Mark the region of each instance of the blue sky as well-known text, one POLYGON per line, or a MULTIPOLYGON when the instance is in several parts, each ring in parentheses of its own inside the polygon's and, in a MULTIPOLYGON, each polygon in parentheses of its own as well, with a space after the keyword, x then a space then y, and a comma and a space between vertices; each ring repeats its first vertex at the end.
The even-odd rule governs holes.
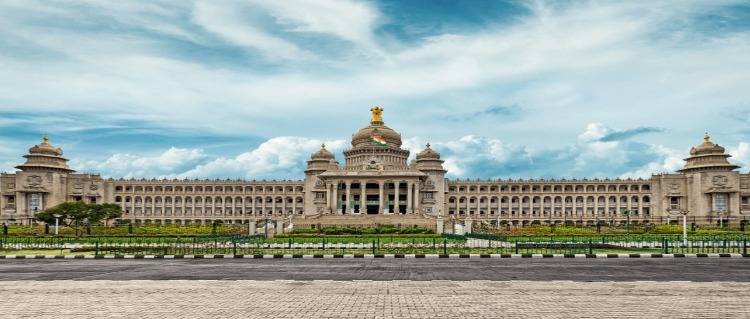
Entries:
POLYGON ((64 150, 73 169, 115 177, 283 179, 302 179, 306 160, 324 141, 342 162, 341 151, 350 146, 350 135, 368 124, 372 105, 383 107, 385 123, 402 134, 406 147, 416 153, 428 142, 445 158, 450 178, 591 178, 644 177, 681 168, 691 146, 699 145, 705 132, 729 151, 745 173, 750 165, 750 1, 368 1, 328 0, 242 1, 70 1, 3 0, 0 4, 0 171, 13 171, 29 148, 40 142, 43 133, 49 134, 52 143, 64 150))

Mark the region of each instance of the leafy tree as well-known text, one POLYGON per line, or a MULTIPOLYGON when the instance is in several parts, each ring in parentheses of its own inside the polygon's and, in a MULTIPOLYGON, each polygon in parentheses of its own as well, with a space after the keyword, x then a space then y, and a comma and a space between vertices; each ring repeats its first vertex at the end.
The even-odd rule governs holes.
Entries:
POLYGON ((120 206, 115 204, 87 204, 83 202, 65 202, 36 214, 35 218, 40 221, 50 224, 54 224, 57 216, 58 221, 64 226, 70 227, 76 230, 76 236, 80 233, 79 227, 95 224, 115 218, 122 217, 122 211, 120 206))

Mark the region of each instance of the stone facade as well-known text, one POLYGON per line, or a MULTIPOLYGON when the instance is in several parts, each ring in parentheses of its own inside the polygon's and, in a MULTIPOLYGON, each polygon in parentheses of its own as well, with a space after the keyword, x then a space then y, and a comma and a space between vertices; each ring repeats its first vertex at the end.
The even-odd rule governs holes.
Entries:
POLYGON ((676 221, 685 213, 697 224, 737 224, 750 218, 750 175, 734 171, 739 167, 728 162, 724 148, 711 142, 707 134, 702 144, 692 149, 684 168, 673 174, 654 175, 647 179, 517 180, 447 180, 440 155, 428 145, 408 164, 410 151, 402 148, 401 135, 385 125, 382 119, 382 109, 373 107, 371 124, 353 134, 350 148, 343 152, 345 162, 342 166, 323 145, 308 161, 304 181, 186 180, 148 179, 106 179, 94 174, 77 174, 69 168, 61 150, 51 145, 46 136, 41 144, 33 146, 15 173, 3 173, 0 177, 0 223, 31 223, 35 213, 66 201, 84 201, 90 203, 115 203, 123 206, 123 219, 138 222, 173 223, 224 221, 228 223, 248 223, 259 218, 284 219, 290 218, 309 219, 304 224, 324 223, 328 220, 343 223, 370 220, 377 223, 406 221, 443 219, 447 222, 470 218, 493 224, 500 222, 523 225, 538 221, 543 224, 573 221, 579 224, 592 224, 597 222, 622 223, 629 217, 631 221, 661 223, 676 221))

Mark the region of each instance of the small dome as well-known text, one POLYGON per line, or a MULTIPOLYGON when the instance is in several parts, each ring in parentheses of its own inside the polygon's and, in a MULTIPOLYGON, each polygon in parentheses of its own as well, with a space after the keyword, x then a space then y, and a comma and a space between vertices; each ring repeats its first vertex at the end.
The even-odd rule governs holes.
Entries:
POLYGON ((425 149, 417 154, 416 157, 417 160, 428 159, 440 159, 440 155, 436 152, 430 148, 430 144, 428 142, 425 149))
POLYGON ((312 160, 326 160, 335 159, 335 156, 329 151, 325 148, 325 144, 322 144, 321 149, 311 155, 312 160))
POLYGON ((725 153, 725 148, 711 142, 707 133, 704 138, 704 142, 699 146, 691 148, 690 153, 690 157, 684 159, 686 162, 683 168, 676 171, 680 173, 689 173, 705 171, 731 171, 740 167, 729 162, 728 159, 731 155, 725 153))
POLYGON ((53 145, 49 143, 49 139, 47 135, 44 135, 42 143, 34 146, 29 149, 29 154, 35 155, 39 154, 43 155, 62 156, 63 154, 62 150, 53 146, 53 145))
POLYGON ((704 142, 700 145, 691 149, 690 154, 693 155, 720 154, 724 154, 725 148, 711 142, 710 137, 707 133, 704 138, 704 142))
POLYGON ((29 154, 22 156, 26 159, 26 163, 16 166, 15 168, 25 171, 52 171, 68 173, 72 173, 76 171, 71 169, 67 165, 68 160, 62 157, 63 153, 61 149, 57 148, 50 144, 47 135, 44 135, 43 142, 30 148, 29 150, 29 154))

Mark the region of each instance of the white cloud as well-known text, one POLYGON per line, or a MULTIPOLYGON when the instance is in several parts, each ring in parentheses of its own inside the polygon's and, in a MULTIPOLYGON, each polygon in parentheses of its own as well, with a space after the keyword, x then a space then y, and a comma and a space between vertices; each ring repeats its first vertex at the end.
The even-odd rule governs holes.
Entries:
MULTIPOLYGON (((688 150, 677 150, 661 145, 642 142, 634 138, 626 140, 602 142, 600 132, 626 132, 634 130, 619 130, 600 123, 591 123, 579 137, 595 136, 595 139, 581 138, 568 145, 560 145, 550 148, 535 148, 507 143, 497 139, 471 135, 448 141, 432 141, 431 148, 440 153, 448 173, 447 177, 452 179, 541 178, 648 178, 653 174, 675 171, 683 167, 688 150)), ((270 179, 282 180, 301 179, 311 154, 319 150, 323 141, 304 137, 284 136, 267 140, 254 149, 242 152, 233 157, 214 157, 200 149, 171 148, 158 155, 116 154, 104 161, 79 159, 72 161, 72 167, 80 171, 98 173, 108 177, 140 178, 220 178, 253 180, 270 179)), ((744 166, 750 165, 750 143, 744 142, 730 149, 734 161, 744 166)), ((342 166, 344 162, 341 152, 350 145, 348 141, 342 140, 325 141, 326 148, 334 154, 342 166)), ((411 150, 411 159, 424 147, 419 137, 403 139, 403 147, 411 150)))
POLYGON ((605 126, 601 123, 589 123, 585 132, 579 135, 578 139, 582 142, 590 142, 599 140, 604 137, 611 133, 611 129, 605 126))
MULTIPOLYGON (((3 110, 28 114, 72 113, 90 116, 91 122, 67 123, 51 117, 36 124, 58 130, 76 129, 84 140, 87 128, 117 126, 124 121, 141 120, 162 129, 189 128, 214 136, 224 134, 276 136, 317 136, 327 140, 351 133, 334 129, 358 115, 366 124, 366 109, 373 105, 385 106, 387 122, 397 117, 410 133, 428 141, 458 141, 462 136, 486 136, 486 161, 524 166, 523 161, 544 162, 535 152, 559 150, 547 155, 574 162, 569 147, 600 158, 597 172, 618 175, 623 170, 609 171, 606 165, 628 165, 630 172, 646 164, 631 161, 630 147, 645 147, 626 142, 586 145, 609 134, 601 124, 595 124, 576 141, 571 141, 587 123, 606 123, 614 127, 630 127, 634 123, 666 129, 659 143, 649 139, 647 144, 672 148, 689 143, 705 129, 720 128, 726 131, 724 143, 736 146, 747 136, 733 133, 746 128, 746 121, 729 122, 724 111, 748 106, 746 83, 750 82, 750 37, 746 27, 727 31, 695 25, 706 12, 724 19, 734 1, 714 1, 534 2, 527 16, 510 16, 507 23, 487 23, 420 38, 402 38, 391 30, 411 28, 411 21, 396 21, 378 11, 376 2, 324 1, 183 2, 165 1, 111 3, 103 0, 55 2, 10 0, 0 3, 0 40, 4 49, 0 56, 0 98, 3 110), (494 104, 519 105, 526 113, 511 121, 493 118, 446 124, 440 115, 461 113, 474 114, 494 104), (362 48, 380 53, 362 59, 362 48), (524 145, 520 151, 503 143, 524 145), (397 43, 380 47, 385 40, 397 43), (358 45, 339 45, 342 40, 358 45), (521 162, 507 162, 519 156, 521 162)), ((472 173, 459 158, 447 162, 458 175, 472 173)), ((587 156, 571 169, 592 164, 587 156)), ((11 154, 0 162, 16 161, 17 155, 11 154)), ((545 175, 553 169, 530 172, 545 175)), ((656 168, 675 165, 659 162, 656 168)))
POLYGON ((553 148, 539 148, 531 149, 527 147, 508 144, 496 139, 474 136, 465 136, 458 140, 435 144, 434 149, 443 153, 444 167, 449 171, 448 176, 454 178, 634 178, 647 178, 656 173, 673 172, 684 165, 682 159, 683 153, 663 146, 634 141, 613 141, 603 142, 598 140, 609 134, 619 132, 629 132, 634 130, 621 131, 598 123, 590 123, 575 144, 558 146, 553 148))
POLYGON ((181 149, 173 147, 162 153, 156 156, 142 156, 127 154, 115 154, 103 162, 91 161, 79 162, 75 161, 71 161, 71 167, 81 172, 101 173, 104 176, 116 178, 165 177, 172 177, 187 167, 190 167, 207 158, 203 150, 189 149, 181 149))
POLYGON ((373 36, 373 32, 380 14, 377 9, 369 3, 365 2, 342 0, 326 0, 310 1, 298 0, 276 1, 265 1, 253 0, 253 4, 266 10, 276 18, 278 24, 290 26, 290 30, 296 32, 312 32, 330 34, 373 50, 380 51, 373 36))
POLYGON ((620 175, 621 178, 648 178, 651 174, 669 173, 673 173, 684 167, 685 163, 683 159, 689 156, 685 151, 670 149, 660 145, 649 145, 649 152, 643 154, 644 156, 648 155, 652 156, 650 162, 632 171, 620 175))
POLYGON ((737 147, 732 147, 727 149, 727 153, 731 154, 732 156, 730 160, 737 163, 738 165, 742 166, 741 170, 742 168, 745 172, 750 166, 750 143, 746 142, 740 142, 737 147))
MULTIPOLYGON (((309 160, 311 154, 318 150, 323 142, 318 140, 301 137, 277 137, 262 143, 257 149, 239 154, 234 158, 219 158, 179 174, 180 177, 195 178, 219 177, 228 178, 259 179, 301 179, 306 166, 306 160, 309 160)), ((337 152, 343 149, 346 141, 339 140, 325 142, 327 149, 332 152, 337 152)))

